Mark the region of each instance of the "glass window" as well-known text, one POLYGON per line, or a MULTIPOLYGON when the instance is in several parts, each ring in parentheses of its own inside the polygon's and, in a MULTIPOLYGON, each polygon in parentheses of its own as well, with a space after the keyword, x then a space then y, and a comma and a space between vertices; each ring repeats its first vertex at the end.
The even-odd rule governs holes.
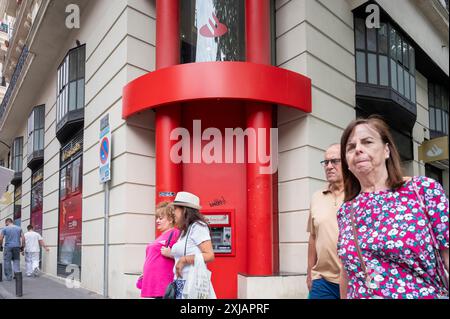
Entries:
POLYGON ((396 34, 396 38, 397 50, 396 48, 397 54, 397 60, 400 64, 404 62, 403 61, 402 56, 403 58, 402 40, 400 36, 401 35, 396 34))
MULTIPOLYGON (((43 197, 43 183, 41 178, 40 181, 32 185, 31 194, 30 222, 34 227, 34 231, 42 235, 42 219, 43 197)), ((42 168, 32 174, 32 180, 36 179, 39 174, 42 174, 42 168)))
POLYGON ((77 106, 76 104, 76 100, 77 96, 76 97, 77 91, 77 83, 74 79, 74 81, 70 82, 69 87, 69 111, 71 111, 75 110, 77 106))
POLYGON ((397 55, 396 33, 395 29, 391 27, 390 30, 390 56, 394 59, 396 59, 397 55))
POLYGON ((448 135, 449 131, 448 130, 449 123, 447 122, 449 121, 448 112, 444 111, 443 112, 443 125, 444 125, 443 129, 443 133, 447 135, 448 135))
POLYGON ((85 96, 84 90, 85 86, 84 79, 83 77, 82 79, 78 80, 77 85, 77 109, 81 109, 85 107, 84 106, 85 100, 84 102, 85 96))
POLYGON ((78 64, 77 62, 78 68, 77 75, 77 79, 84 78, 85 76, 85 49, 84 45, 81 49, 77 50, 78 56, 78 64))
POLYGON ((387 86, 389 85, 388 68, 388 60, 387 56, 381 55, 379 55, 379 60, 380 80, 380 85, 387 86))
POLYGON ((433 84, 429 83, 428 84, 428 100, 429 106, 433 106, 435 105, 434 100, 434 88, 433 84))
POLYGON ((415 54, 414 49, 410 44, 409 49, 409 65, 410 73, 414 74, 415 72, 415 54))
POLYGON ((448 91, 446 90, 442 90, 442 108, 447 111, 449 110, 449 104, 448 95, 448 91))
POLYGON ((41 105, 34 108, 30 114, 28 122, 28 129, 29 133, 28 135, 28 139, 27 156, 31 156, 33 152, 38 151, 43 151, 44 147, 43 146, 43 139, 41 131, 44 132, 45 110, 45 106, 41 105))
POLYGON ((437 108, 435 109, 436 115, 436 130, 442 132, 442 113, 441 109, 437 108))
POLYGON ((404 40, 403 43, 403 64, 405 68, 409 69, 409 58, 408 45, 404 40))
POLYGON ((429 110, 430 129, 433 130, 437 129, 436 128, 435 121, 436 121, 435 118, 435 111, 434 107, 430 107, 429 110))
POLYGON ((435 85, 434 88, 434 106, 437 108, 442 108, 441 97, 441 87, 439 85, 435 85))
POLYGON ((41 129, 39 132, 39 140, 40 138, 39 149, 40 149, 44 150, 45 138, 44 129, 41 129))
POLYGON ((397 71, 396 73, 397 67, 397 62, 396 64, 395 60, 391 59, 391 87, 395 90, 399 89, 398 88, 397 77, 397 71))
POLYGON ((180 15, 181 63, 219 61, 245 61, 245 0, 180 0, 180 15))
POLYGON ((355 25, 356 45, 356 49, 361 49, 365 50, 365 21, 362 19, 357 18, 356 20, 355 18, 355 25))
POLYGON ((377 58, 376 54, 373 54, 369 53, 368 56, 368 82, 371 84, 378 84, 377 75, 377 58))
POLYGON ((363 52, 357 51, 356 54, 356 59, 357 63, 356 67, 357 71, 357 82, 365 83, 366 81, 366 66, 365 53, 363 52))
POLYGON ((378 52, 382 54, 388 54, 388 42, 387 25, 382 23, 381 25, 380 23, 380 28, 378 32, 378 44, 379 42, 378 49, 379 50, 378 52))
POLYGON ((69 56, 69 79, 67 79, 71 82, 76 80, 77 78, 77 66, 78 58, 77 60, 78 53, 77 55, 77 50, 73 51, 72 51, 69 56))
POLYGON ((60 185, 59 216, 58 239, 58 267, 57 272, 59 276, 67 276, 66 266, 70 264, 74 264, 81 267, 82 222, 82 157, 80 149, 74 148, 80 142, 82 146, 82 136, 77 136, 64 146, 61 150, 61 165, 63 165, 60 171, 60 185), (67 157, 63 157, 65 150, 73 155, 67 157))
POLYGON ((367 48, 369 51, 373 51, 376 52, 377 50, 377 43, 376 28, 370 28, 365 30, 367 30, 367 48))
POLYGON ((12 162, 12 171, 13 169, 16 173, 20 173, 22 172, 23 154, 23 137, 18 137, 13 141, 12 158, 11 156, 12 162))
POLYGON ((57 110, 57 122, 61 121, 67 113, 69 111, 73 111, 84 107, 84 95, 85 91, 84 88, 85 66, 85 47, 84 45, 72 50, 71 50, 58 70, 58 83, 57 110))
POLYGON ((398 92, 403 95, 404 95, 404 76, 403 78, 404 73, 403 69, 401 65, 398 65, 397 71, 398 83, 398 92))
POLYGON ((14 209, 13 214, 14 224, 20 227, 21 225, 21 215, 22 191, 22 185, 17 185, 19 186, 15 187, 14 194, 14 209))
POLYGON ((409 101, 410 97, 410 76, 407 70, 404 70, 404 78, 405 88, 404 86, 405 92, 405 96, 409 101))

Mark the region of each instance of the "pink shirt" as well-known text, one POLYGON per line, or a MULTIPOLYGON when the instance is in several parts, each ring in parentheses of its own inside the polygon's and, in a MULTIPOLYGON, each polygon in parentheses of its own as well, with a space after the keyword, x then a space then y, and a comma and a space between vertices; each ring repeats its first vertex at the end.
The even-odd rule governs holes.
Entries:
POLYGON ((173 233, 169 245, 170 249, 176 242, 180 234, 179 230, 175 228, 162 234, 152 243, 147 246, 146 251, 146 260, 144 264, 144 268, 142 282, 141 297, 160 297, 164 295, 166 287, 173 279, 173 275, 174 259, 165 257, 161 253, 161 247, 168 246, 166 242, 173 231, 173 233))

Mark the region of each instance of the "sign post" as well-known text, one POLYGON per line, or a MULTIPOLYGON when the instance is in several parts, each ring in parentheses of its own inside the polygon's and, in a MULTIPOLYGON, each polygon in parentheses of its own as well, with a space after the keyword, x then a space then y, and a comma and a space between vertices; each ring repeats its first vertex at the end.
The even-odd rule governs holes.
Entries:
POLYGON ((104 267, 103 290, 103 296, 108 298, 108 277, 109 271, 108 267, 109 253, 108 247, 109 241, 109 182, 111 179, 111 132, 109 124, 109 115, 107 114, 101 119, 100 126, 99 153, 99 171, 100 183, 104 183, 105 192, 104 203, 104 267))

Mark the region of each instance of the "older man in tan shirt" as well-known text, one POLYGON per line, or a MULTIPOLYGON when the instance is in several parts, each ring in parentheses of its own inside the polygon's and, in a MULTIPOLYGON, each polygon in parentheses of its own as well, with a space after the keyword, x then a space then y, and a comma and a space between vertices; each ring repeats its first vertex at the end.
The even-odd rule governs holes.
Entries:
POLYGON ((310 233, 308 249, 308 259, 307 282, 310 299, 339 299, 340 295, 339 290, 340 262, 337 252, 338 229, 337 220, 337 211, 343 202, 344 196, 344 192, 340 154, 340 144, 333 144, 325 151, 325 158, 321 163, 324 168, 328 185, 326 189, 317 191, 312 197, 307 231, 310 233))

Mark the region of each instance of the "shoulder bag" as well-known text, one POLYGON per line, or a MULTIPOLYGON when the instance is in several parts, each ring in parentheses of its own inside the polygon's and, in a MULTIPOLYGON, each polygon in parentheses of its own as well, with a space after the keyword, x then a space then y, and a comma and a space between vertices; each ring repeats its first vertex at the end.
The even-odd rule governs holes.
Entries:
MULTIPOLYGON (((176 299, 176 295, 177 287, 175 280, 174 280, 167 286, 163 299, 176 299)), ((184 251, 184 256, 186 256, 187 244, 189 234, 191 227, 189 227, 186 237, 186 239, 184 251)))

